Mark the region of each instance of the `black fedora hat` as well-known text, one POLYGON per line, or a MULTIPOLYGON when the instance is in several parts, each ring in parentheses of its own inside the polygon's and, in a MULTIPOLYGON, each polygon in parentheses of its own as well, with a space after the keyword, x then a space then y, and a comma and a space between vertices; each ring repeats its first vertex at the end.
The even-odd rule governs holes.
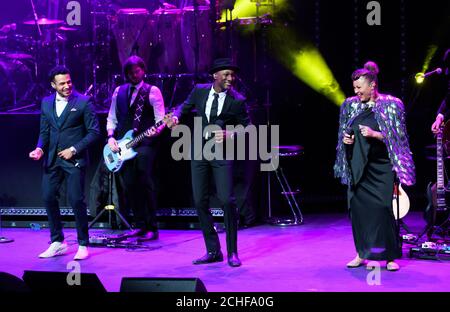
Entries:
POLYGON ((216 73, 216 72, 221 70, 230 69, 236 72, 240 71, 239 70, 239 67, 232 62, 230 58, 217 58, 219 59, 215 59, 210 70, 209 71, 210 74, 216 73))

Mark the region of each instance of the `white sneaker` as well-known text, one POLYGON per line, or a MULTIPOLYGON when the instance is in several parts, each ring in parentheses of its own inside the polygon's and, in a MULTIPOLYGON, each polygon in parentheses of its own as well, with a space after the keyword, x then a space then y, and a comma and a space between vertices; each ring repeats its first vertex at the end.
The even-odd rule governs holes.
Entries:
POLYGON ((67 244, 64 242, 53 242, 46 251, 45 251, 39 255, 39 258, 50 258, 56 256, 62 255, 66 253, 68 248, 67 244))
POLYGON ((88 249, 86 246, 80 246, 79 245, 78 250, 74 257, 74 260, 83 260, 87 258, 88 258, 89 254, 88 249))
POLYGON ((357 255, 353 260, 348 263, 347 262, 347 267, 350 268, 355 268, 360 266, 364 264, 366 260, 361 258, 357 255))
POLYGON ((398 271, 400 269, 399 265, 395 262, 393 261, 391 261, 387 263, 386 267, 388 271, 398 271))

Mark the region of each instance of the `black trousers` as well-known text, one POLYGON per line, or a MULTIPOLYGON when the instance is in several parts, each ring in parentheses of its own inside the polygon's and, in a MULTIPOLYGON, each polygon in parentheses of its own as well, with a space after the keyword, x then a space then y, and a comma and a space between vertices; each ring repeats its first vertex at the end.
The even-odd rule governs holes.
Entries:
POLYGON ((51 242, 62 242, 64 238, 61 219, 59 203, 58 201, 60 188, 64 180, 66 180, 67 185, 67 196, 74 213, 76 224, 78 242, 80 246, 87 246, 89 242, 87 209, 84 200, 84 187, 85 171, 83 167, 79 168, 69 164, 65 164, 63 160, 57 159, 54 165, 44 169, 42 181, 42 190, 44 203, 46 208, 48 217, 51 237, 51 242))
POLYGON ((136 157, 124 163, 118 174, 122 188, 122 195, 126 206, 133 212, 136 225, 137 228, 147 231, 157 231, 156 211, 157 207, 157 194, 156 185, 154 177, 154 168, 157 150, 156 146, 141 146, 135 149, 138 153, 136 157))
POLYGON ((224 219, 226 231, 227 253, 237 252, 237 238, 238 214, 235 199, 233 193, 233 162, 224 160, 191 160, 191 166, 193 194, 195 205, 198 215, 206 246, 208 252, 218 252, 220 249, 220 242, 213 223, 213 218, 209 210, 209 184, 212 173, 216 186, 217 196, 224 210, 224 219))

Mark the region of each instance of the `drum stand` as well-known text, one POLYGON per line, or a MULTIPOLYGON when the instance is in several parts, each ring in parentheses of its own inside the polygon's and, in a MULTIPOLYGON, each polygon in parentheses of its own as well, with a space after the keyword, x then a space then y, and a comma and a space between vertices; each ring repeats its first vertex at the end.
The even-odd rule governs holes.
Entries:
POLYGON ((35 41, 34 70, 34 80, 31 86, 22 98, 28 101, 29 99, 33 104, 13 109, 16 111, 38 105, 38 104, 45 93, 46 89, 40 81, 39 83, 39 78, 40 73, 38 64, 39 62, 39 53, 40 49, 39 44, 43 37, 43 33, 41 28, 38 22, 38 18, 33 0, 30 0, 32 10, 37 32, 38 40, 35 41))
MULTIPOLYGON (((106 1, 103 3, 99 0, 90 1, 91 6, 90 11, 92 17, 92 36, 90 44, 92 61, 92 84, 90 84, 84 94, 92 95, 94 99, 95 104, 100 106, 101 109, 105 108, 109 108, 112 91, 112 75, 111 68, 112 70, 111 43, 111 30, 112 28, 110 19, 108 17, 109 12, 104 12, 105 8, 101 6, 111 4, 106 1), (106 55, 102 55, 106 61, 106 66, 100 65, 98 61, 98 51, 99 45, 102 41, 98 39, 98 35, 97 29, 100 29, 101 24, 97 20, 97 15, 104 15, 107 20, 107 25, 105 42, 106 55), (98 83, 98 70, 105 72, 106 78, 103 79, 104 83, 98 83), (100 7, 103 11, 97 11, 97 7, 100 7)), ((108 10, 112 9, 108 5, 108 10)), ((89 79, 85 79, 86 83, 89 79)))
POLYGON ((194 56, 194 65, 195 65, 194 69, 195 76, 197 80, 198 73, 199 55, 199 41, 198 24, 197 20, 198 12, 198 0, 194 0, 193 2, 194 14, 194 32, 195 36, 194 56))
MULTIPOLYGON (((149 19, 150 21, 151 14, 148 14, 148 15, 145 21, 137 34, 134 41, 133 42, 132 48, 130 52, 129 56, 135 55, 140 56, 139 53, 139 45, 138 43, 143 31, 147 26, 149 19)), ((149 60, 144 60, 145 63, 149 62, 147 61, 149 60)))
MULTIPOLYGON (((35 46, 34 73, 34 78, 30 88, 23 97, 26 100, 31 102, 32 104, 31 106, 35 106, 39 104, 42 98, 45 94, 47 89, 41 79, 41 72, 39 68, 39 57, 40 45, 39 47, 40 40, 36 40, 35 46)), ((22 107, 15 110, 18 110, 30 107, 29 105, 22 107)))

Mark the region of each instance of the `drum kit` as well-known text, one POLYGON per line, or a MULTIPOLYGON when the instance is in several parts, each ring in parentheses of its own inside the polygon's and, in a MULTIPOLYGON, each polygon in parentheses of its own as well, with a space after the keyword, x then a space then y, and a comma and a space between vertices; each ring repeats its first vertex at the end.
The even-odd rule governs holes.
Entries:
POLYGON ((50 69, 57 65, 66 65, 74 72, 74 78, 84 82, 76 85, 87 94, 95 96, 96 103, 108 107, 111 94, 118 81, 124 81, 121 70, 127 58, 132 55, 138 55, 143 58, 152 77, 160 77, 161 81, 166 79, 176 80, 181 77, 185 80, 188 75, 194 80, 207 76, 208 69, 214 57, 214 47, 220 38, 217 34, 220 24, 216 24, 218 14, 215 8, 213 13, 210 6, 199 5, 180 8, 161 8, 151 12, 144 8, 116 8, 111 1, 90 1, 88 28, 83 29, 69 26, 62 20, 57 19, 39 18, 23 21, 18 28, 16 24, 4 25, 0 30, 0 111, 4 107, 15 110, 24 104, 38 103, 40 99, 49 89, 47 74, 50 69))
POLYGON ((27 20, 22 23, 23 27, 18 27, 15 23, 3 26, 0 30, 0 105, 8 111, 14 111, 24 104, 37 103, 45 93, 49 86, 46 76, 50 68, 56 65, 65 65, 65 53, 66 33, 75 30, 69 27, 61 26, 65 23, 61 20, 42 18, 35 20, 27 20), (30 33, 32 29, 26 29, 38 25, 42 35, 37 38, 24 34, 25 33, 30 33), (18 28, 23 29, 23 33, 17 31, 18 28))

